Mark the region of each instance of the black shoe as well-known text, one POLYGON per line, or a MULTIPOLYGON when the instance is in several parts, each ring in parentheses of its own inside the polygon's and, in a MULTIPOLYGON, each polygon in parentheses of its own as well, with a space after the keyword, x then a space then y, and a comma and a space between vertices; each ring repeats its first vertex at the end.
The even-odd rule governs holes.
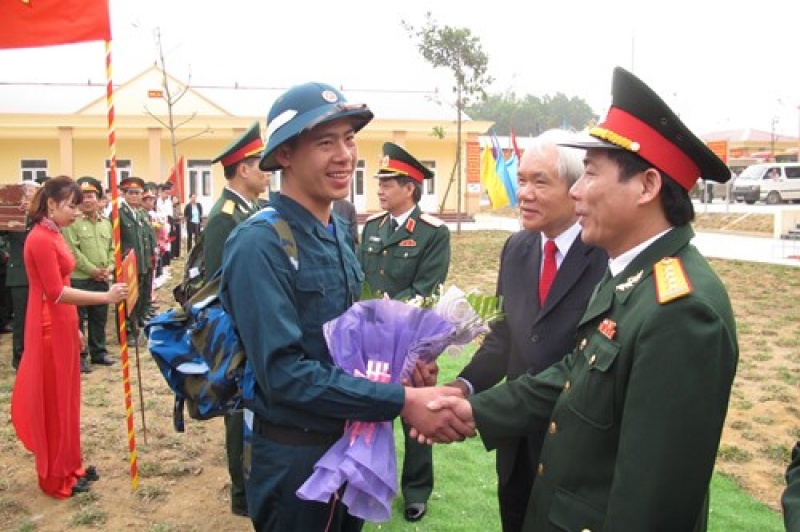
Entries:
POLYGON ((92 364, 108 366, 115 364, 115 361, 112 359, 107 355, 103 355, 102 357, 96 358, 92 358, 91 362, 92 364))
POLYGON ((90 491, 90 487, 88 481, 84 478, 79 478, 76 484, 72 488, 71 496, 75 496, 79 493, 84 493, 90 491))
POLYGON ((426 507, 426 503, 408 503, 405 508, 404 516, 405 520, 411 522, 415 522, 421 520, 425 514, 427 509, 426 507))
POLYGON ((231 510, 231 512, 235 515, 243 517, 249 517, 249 513, 247 508, 245 505, 244 507, 236 505, 232 505, 231 510))
POLYGON ((0 334, 4 334, 11 333, 13 332, 13 328, 11 324, 7 324, 1 327, 0 328, 0 334))
POLYGON ((81 479, 90 482, 98 481, 100 478, 95 466, 90 466, 85 469, 86 474, 83 478, 82 476, 81 479))
POLYGON ((80 372, 84 374, 87 374, 92 372, 91 366, 90 368, 87 358, 81 357, 80 360, 80 372))

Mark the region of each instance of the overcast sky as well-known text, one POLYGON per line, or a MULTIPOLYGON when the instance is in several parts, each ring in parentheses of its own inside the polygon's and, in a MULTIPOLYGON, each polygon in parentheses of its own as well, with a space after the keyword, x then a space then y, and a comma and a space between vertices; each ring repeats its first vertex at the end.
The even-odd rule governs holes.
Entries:
MULTIPOLYGON (((417 51, 416 43, 402 27, 401 20, 420 26, 428 10, 441 25, 469 28, 480 40, 489 57, 489 72, 496 80, 489 92, 509 91, 540 96, 560 92, 585 99, 599 115, 608 108, 612 68, 618 64, 632 70, 665 99, 697 134, 716 130, 749 127, 770 131, 774 122, 776 132, 796 136, 800 127, 800 3, 796 0, 764 0, 746 3, 717 0, 674 0, 670 2, 577 0, 554 2, 465 2, 461 0, 406 0, 383 2, 376 0, 303 1, 229 0, 222 2, 187 0, 111 0, 113 73, 115 83, 123 83, 156 61, 154 30, 160 27, 169 71, 184 80, 191 71, 192 83, 202 85, 244 85, 281 87, 316 79, 349 89, 449 89, 451 82, 446 71, 433 71, 417 51)), ((100 42, 27 50, 0 50, 0 81, 105 82, 104 47, 100 42)))

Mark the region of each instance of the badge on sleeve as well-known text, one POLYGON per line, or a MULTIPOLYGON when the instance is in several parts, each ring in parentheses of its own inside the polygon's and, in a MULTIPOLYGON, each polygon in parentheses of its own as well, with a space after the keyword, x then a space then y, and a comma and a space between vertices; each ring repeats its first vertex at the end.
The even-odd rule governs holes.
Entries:
POLYGON ((684 268, 680 259, 676 257, 665 257, 654 265, 654 272, 656 293, 657 299, 661 305, 688 295, 692 292, 692 288, 684 268))

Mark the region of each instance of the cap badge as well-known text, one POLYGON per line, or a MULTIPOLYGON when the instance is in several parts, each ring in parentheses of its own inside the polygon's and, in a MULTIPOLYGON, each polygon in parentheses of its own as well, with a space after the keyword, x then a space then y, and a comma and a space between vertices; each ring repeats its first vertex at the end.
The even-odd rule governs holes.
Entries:
POLYGON ((330 90, 324 90, 321 94, 322 98, 327 102, 330 103, 334 103, 338 101, 339 99, 336 93, 330 90))
POLYGON ((388 155, 384 155, 381 160, 380 166, 382 167, 380 168, 385 168, 389 166, 390 158, 388 155))

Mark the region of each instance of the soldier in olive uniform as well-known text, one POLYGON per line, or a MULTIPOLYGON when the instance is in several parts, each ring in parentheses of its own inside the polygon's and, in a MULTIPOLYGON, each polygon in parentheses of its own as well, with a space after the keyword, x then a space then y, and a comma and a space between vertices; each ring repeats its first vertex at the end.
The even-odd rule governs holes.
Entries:
MULTIPOLYGON (((260 157, 264 148, 259 125, 256 121, 250 128, 223 151, 213 162, 222 164, 227 182, 219 198, 211 209, 201 238, 207 283, 221 267, 224 244, 230 233, 237 225, 259 209, 258 197, 268 189, 270 174, 259 168, 260 157)), ((229 472, 231 480, 231 510, 235 515, 248 516, 245 486, 242 468, 243 434, 243 413, 239 411, 225 416, 226 437, 225 438, 229 472)))
MULTIPOLYGON (((82 214, 75 222, 61 230, 77 261, 71 276, 71 285, 75 288, 97 292, 107 292, 109 288, 109 277, 114 271, 114 248, 112 227, 111 222, 103 217, 97 200, 104 195, 100 181, 88 176, 76 179, 83 193, 83 200, 80 206, 82 214)), ((86 330, 86 348, 81 354, 81 371, 88 374, 91 370, 86 359, 90 356, 92 364, 111 365, 115 362, 109 357, 106 345, 106 330, 108 311, 108 304, 78 306, 78 310, 81 330, 86 330)))
MULTIPOLYGON (((359 259, 365 274, 365 281, 371 290, 381 291, 393 299, 404 300, 420 295, 429 297, 446 279, 450 261, 450 235, 447 226, 438 218, 421 212, 419 205, 424 179, 433 179, 433 173, 402 148, 392 143, 384 143, 381 170, 375 177, 380 180, 378 194, 381 207, 386 210, 367 219, 362 234, 359 259)), ((408 427, 403 423, 406 436, 405 453, 401 483, 405 506, 404 518, 409 521, 418 521, 424 516, 433 486, 433 472, 432 449, 408 437, 408 427)))
MULTIPOLYGON (((13 311, 12 326, 12 365, 14 369, 18 369, 24 349, 24 333, 28 294, 28 280, 24 264, 23 254, 25 241, 30 227, 29 223, 24 231, 9 231, 4 235, 8 245, 9 258, 6 267, 6 286, 9 292, 13 311)), ((35 182, 27 181, 23 182, 25 189, 25 194, 20 208, 26 212, 29 208, 31 199, 38 188, 47 178, 40 178, 35 182)))
POLYGON ((139 303, 143 296, 144 287, 142 285, 143 270, 148 267, 148 259, 143 245, 144 239, 143 233, 146 229, 145 222, 140 207, 145 186, 145 181, 138 177, 128 177, 120 181, 120 187, 122 194, 119 203, 120 244, 123 259, 129 251, 133 251, 137 264, 139 291, 137 303, 133 309, 127 309, 128 316, 126 322, 126 326, 128 333, 128 346, 135 346, 140 330, 138 315, 139 303))
POLYGON ((564 144, 587 149, 584 173, 571 190, 585 242, 606 249, 610 258, 609 267, 578 324, 575 347, 564 359, 537 375, 527 374, 468 399, 435 401, 430 407, 449 406, 462 421, 473 419, 487 449, 496 448, 505 438, 522 436, 536 420, 550 420, 523 528, 527 531, 572 530, 700 531, 706 529, 709 486, 739 355, 734 315, 723 283, 691 242, 694 210, 688 193, 700 177, 723 183, 730 179, 730 170, 678 117, 649 87, 621 67, 614 71, 611 107, 604 122, 590 130, 591 139, 564 144))

